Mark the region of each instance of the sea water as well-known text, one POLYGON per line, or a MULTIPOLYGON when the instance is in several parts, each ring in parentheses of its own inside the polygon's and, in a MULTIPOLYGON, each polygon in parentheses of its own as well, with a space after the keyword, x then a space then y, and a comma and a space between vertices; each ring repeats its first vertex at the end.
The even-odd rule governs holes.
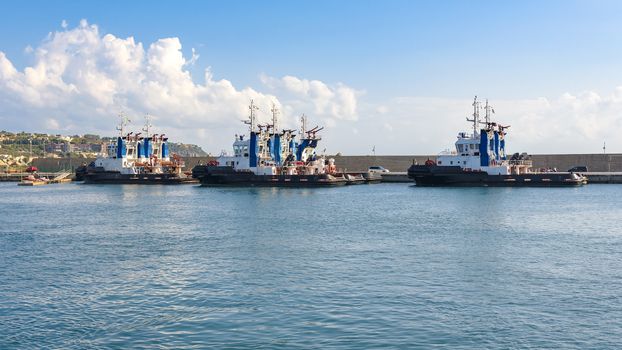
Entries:
POLYGON ((622 185, 595 185, 573 188, 420 188, 407 184, 387 184, 308 189, 243 188, 206 188, 192 185, 156 186, 60 184, 25 188, 6 182, 0 185, 0 349, 25 348, 310 348, 335 349, 398 348, 504 349, 511 348, 622 348, 622 185))

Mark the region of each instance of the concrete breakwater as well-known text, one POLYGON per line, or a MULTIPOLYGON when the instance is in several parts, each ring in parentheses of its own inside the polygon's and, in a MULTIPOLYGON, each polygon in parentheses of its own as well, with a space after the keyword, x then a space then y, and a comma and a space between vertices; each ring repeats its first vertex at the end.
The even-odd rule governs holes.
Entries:
MULTIPOLYGON (((555 168, 559 171, 565 171, 574 166, 587 166, 590 172, 622 172, 622 154, 577 154, 539 155, 532 155, 534 168, 555 168)), ((369 166, 379 165, 389 169, 394 172, 404 172, 415 161, 422 165, 427 159, 435 160, 436 156, 432 155, 408 155, 392 156, 388 155, 376 156, 339 156, 329 156, 335 159, 338 168, 353 172, 360 171, 366 171, 369 166)), ((40 158, 34 160, 33 164, 41 171, 48 172, 56 172, 66 170, 72 170, 84 163, 88 164, 94 159, 78 158, 40 158)), ((197 164, 201 163, 205 164, 216 157, 185 157, 186 170, 190 170, 197 164)))

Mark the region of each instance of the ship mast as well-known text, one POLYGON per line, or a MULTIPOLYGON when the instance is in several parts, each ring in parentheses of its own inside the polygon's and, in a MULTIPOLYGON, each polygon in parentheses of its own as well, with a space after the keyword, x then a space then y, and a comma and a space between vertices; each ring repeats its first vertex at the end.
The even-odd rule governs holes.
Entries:
POLYGON ((493 114, 494 113, 494 109, 489 105, 488 100, 489 99, 486 99, 485 112, 485 120, 487 127, 490 126, 491 120, 490 122, 491 114, 491 110, 493 114))
POLYGON ((249 120, 245 121, 244 122, 244 123, 249 125, 250 127, 250 131, 251 133, 255 131, 256 127, 256 120, 255 111, 259 109, 255 104, 254 106, 254 101, 252 98, 249 107, 250 112, 249 116, 249 120))
POLYGON ((307 130, 307 116, 304 114, 302 114, 301 119, 301 136, 302 134, 304 138, 304 135, 307 130))
POLYGON ((274 102, 273 102, 271 110, 272 114, 272 121, 273 131, 275 134, 278 133, 278 116, 279 110, 276 106, 274 102))
POLYGON ((474 107, 473 118, 473 119, 466 118, 466 120, 473 123, 473 136, 476 137, 478 136, 478 129, 480 122, 480 104, 477 100, 477 96, 475 96, 474 101, 472 105, 474 107))
POLYGON ((150 137, 150 128, 152 127, 151 120, 151 116, 148 114, 146 114, 145 117, 145 126, 142 130, 146 132, 146 136, 149 137, 150 137))
POLYGON ((119 112, 118 116, 121 120, 120 124, 119 125, 116 129, 119 131, 120 131, 120 136, 123 137, 124 135, 124 130, 126 125, 131 122, 127 116, 122 112, 119 112))

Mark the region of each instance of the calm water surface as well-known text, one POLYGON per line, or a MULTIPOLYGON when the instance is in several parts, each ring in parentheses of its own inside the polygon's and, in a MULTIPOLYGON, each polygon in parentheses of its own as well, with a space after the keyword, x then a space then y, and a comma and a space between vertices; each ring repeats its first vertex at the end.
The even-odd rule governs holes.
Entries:
POLYGON ((403 183, 324 189, 288 189, 202 188, 194 186, 106 186, 71 184, 26 188, 0 183, 0 348, 334 348, 355 349, 388 347, 399 348, 622 348, 622 185, 590 185, 582 188, 520 189, 488 188, 416 188, 403 183))

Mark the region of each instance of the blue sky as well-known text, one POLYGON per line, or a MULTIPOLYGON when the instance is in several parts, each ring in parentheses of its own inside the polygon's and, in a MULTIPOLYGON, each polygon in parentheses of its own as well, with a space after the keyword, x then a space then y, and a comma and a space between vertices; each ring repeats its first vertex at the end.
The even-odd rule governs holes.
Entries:
MULTIPOLYGON (((331 118, 330 112, 317 113, 321 122, 329 124, 326 137, 330 150, 354 154, 367 154, 370 144, 379 143, 386 154, 431 153, 451 145, 456 128, 466 128, 462 118, 470 112, 469 102, 475 94, 490 98, 510 110, 495 108, 517 126, 513 132, 519 145, 534 153, 594 152, 604 139, 622 152, 609 129, 621 123, 618 114, 617 87, 622 85, 622 1, 222 1, 218 2, 82 1, 4 1, 0 24, 0 49, 18 72, 35 65, 40 58, 25 48, 45 45, 48 32, 72 31, 84 19, 97 26, 99 35, 111 34, 120 39, 132 37, 145 48, 163 38, 178 38, 184 58, 189 61, 193 48, 199 56, 195 63, 182 66, 196 84, 205 84, 204 70, 209 67, 214 80, 226 79, 240 92, 246 87, 277 98, 293 112, 313 115, 313 111, 294 111, 295 107, 306 106, 303 96, 288 97, 292 90, 277 81, 287 76, 322 82, 333 91, 342 85, 356 92, 356 111, 331 118), (569 130, 559 132, 559 137, 578 137, 578 142, 549 145, 537 139, 543 135, 533 129, 530 122, 543 123, 550 128, 565 125, 569 130), (591 114, 591 123, 584 123, 582 115, 591 114), (594 130, 594 122, 610 126, 594 130), (414 129, 433 130, 420 136, 414 129), (278 85, 265 83, 268 76, 278 85), (577 114, 568 120, 568 113, 577 114), (435 119, 443 125, 435 126, 435 119)), ((217 140, 209 136, 211 128, 218 127, 229 132, 239 126, 212 122, 200 126, 206 130, 199 134, 186 134, 181 126, 176 135, 210 148, 227 148, 229 142, 224 138, 217 140)), ((0 119, 5 129, 23 128, 25 124, 14 122, 18 111, 0 108, 0 119)), ((32 125, 32 129, 64 129, 61 109, 55 111, 57 123, 32 125)), ((96 130, 105 129, 105 123, 91 123, 96 130)))

